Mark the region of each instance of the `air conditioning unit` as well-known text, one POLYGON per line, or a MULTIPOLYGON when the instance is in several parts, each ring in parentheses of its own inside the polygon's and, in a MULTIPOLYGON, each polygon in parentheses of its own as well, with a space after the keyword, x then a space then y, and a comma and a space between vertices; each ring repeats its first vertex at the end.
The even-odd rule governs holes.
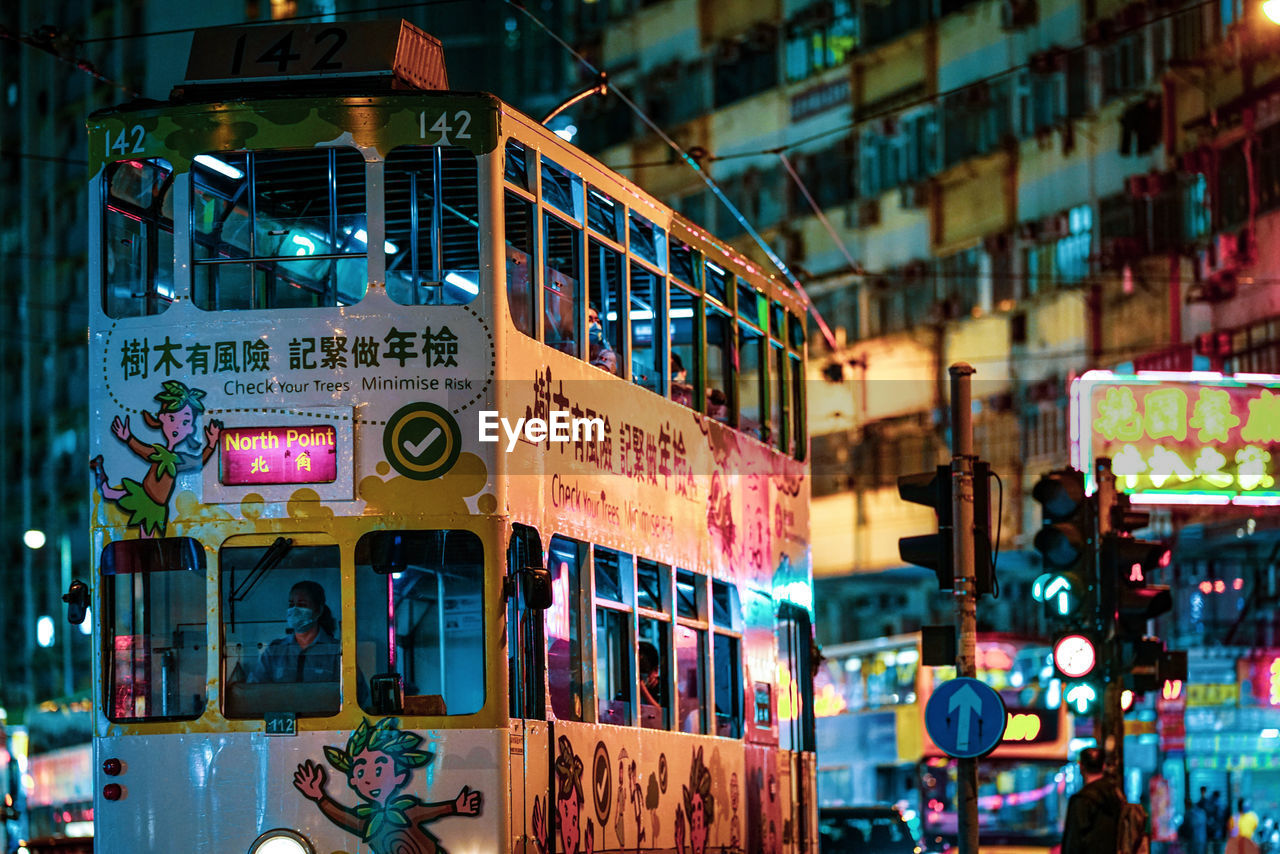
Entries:
POLYGON ((880 222, 880 208, 878 199, 870 199, 857 204, 855 222, 856 227, 863 228, 875 225, 880 222))
POLYGON ((904 209, 913 209, 926 206, 929 201, 929 183, 923 181, 914 183, 904 184, 899 188, 900 200, 900 206, 904 209))
POLYGON ((1044 217, 1040 222, 1039 231, 1039 239, 1043 242, 1055 241, 1070 236, 1069 217, 1065 212, 1044 217))
POLYGON ((1034 24, 1037 19, 1037 10, 1035 0, 1003 0, 1001 11, 1001 25, 1003 30, 1010 31, 1021 29, 1034 24))

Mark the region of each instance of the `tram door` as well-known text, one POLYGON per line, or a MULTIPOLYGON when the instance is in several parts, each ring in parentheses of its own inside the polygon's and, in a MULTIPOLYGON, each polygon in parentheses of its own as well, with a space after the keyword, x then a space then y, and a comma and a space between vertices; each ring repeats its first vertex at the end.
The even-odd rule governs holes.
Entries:
POLYGON ((510 774, 509 821, 511 854, 536 854, 538 847, 533 840, 534 797, 545 791, 548 779, 549 727, 546 718, 546 668, 543 611, 531 606, 529 585, 522 583, 522 570, 541 569, 543 552, 538 531, 527 526, 515 524, 509 541, 506 582, 510 712, 509 735, 510 774))
POLYGON ((814 854, 813 837, 816 824, 816 795, 812 783, 815 767, 814 752, 816 743, 813 705, 812 636, 811 621, 806 610, 785 602, 777 614, 777 637, 779 658, 790 677, 789 683, 783 686, 788 713, 780 723, 780 745, 788 765, 790 793, 790 823, 794 831, 792 836, 797 854, 814 854))

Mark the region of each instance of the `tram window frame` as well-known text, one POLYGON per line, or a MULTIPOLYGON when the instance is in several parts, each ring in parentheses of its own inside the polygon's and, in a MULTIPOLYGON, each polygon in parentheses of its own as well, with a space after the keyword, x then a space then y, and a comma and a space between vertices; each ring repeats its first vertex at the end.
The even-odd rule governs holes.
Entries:
POLYGON ((161 157, 113 162, 104 167, 102 181, 102 229, 100 297, 103 312, 112 319, 157 315, 166 311, 176 297, 172 260, 174 256, 173 188, 176 182, 176 174, 171 163, 161 157), (132 199, 120 192, 115 179, 127 166, 139 172, 139 190, 146 190, 147 197, 143 205, 143 192, 132 193, 132 199), (132 257, 129 268, 135 276, 123 278, 115 275, 125 262, 115 254, 116 246, 124 246, 132 257), (158 180, 145 178, 149 169, 163 171, 158 180), (131 225, 136 229, 117 236, 115 229, 131 225))
MULTIPOLYGON (((231 720, 260 720, 267 713, 286 712, 302 717, 328 718, 338 713, 343 705, 344 642, 342 624, 341 550, 336 541, 323 533, 292 534, 290 540, 272 540, 256 535, 233 536, 222 542, 218 550, 219 629, 223 691, 221 701, 223 716, 231 720), (279 623, 279 610, 293 601, 293 591, 301 582, 314 582, 324 590, 324 603, 334 623, 332 630, 324 625, 323 614, 317 615, 319 630, 332 636, 332 643, 318 636, 307 648, 309 657, 323 647, 330 651, 310 660, 312 676, 336 667, 337 679, 284 679, 279 676, 296 641, 286 627, 285 634, 258 641, 256 651, 246 650, 236 623, 254 623, 248 637, 266 638, 265 625, 279 623), (262 656, 279 642, 276 655, 285 654, 286 660, 267 665, 262 656), (277 583, 277 598, 268 600, 261 582, 268 577, 277 583), (244 602, 237 618, 237 602, 244 602), (336 655, 337 662, 323 660, 336 655), (266 668, 275 668, 273 677, 266 668)), ((308 666, 300 656, 294 665, 300 670, 308 666)), ((356 693, 363 692, 363 686, 357 684, 356 693)))
POLYGON ((636 647, 638 688, 637 697, 639 724, 642 728, 670 730, 672 718, 671 703, 673 679, 671 638, 673 617, 672 574, 670 566, 647 558, 636 557, 636 647), (656 668, 659 678, 655 694, 656 706, 646 702, 646 690, 641 664, 641 645, 648 642, 657 656, 656 668))
POLYGON ((703 390, 706 386, 702 373, 704 358, 704 332, 702 324, 703 302, 700 295, 671 279, 667 285, 668 308, 667 322, 668 328, 667 340, 670 348, 668 359, 669 396, 671 400, 682 404, 696 411, 702 411, 705 406, 703 390), (677 343, 678 331, 677 323, 688 320, 688 330, 691 340, 687 343, 677 343), (680 359, 685 375, 681 382, 675 375, 674 362, 676 358, 680 359))
POLYGON ((738 417, 737 424, 740 431, 762 441, 767 441, 766 415, 767 399, 767 355, 768 339, 760 330, 740 320, 737 328, 735 384, 738 417), (750 369, 754 361, 754 374, 750 369))
POLYGON ((626 253, 591 235, 588 240, 588 263, 587 267, 588 295, 587 303, 588 317, 588 362, 594 366, 620 377, 625 376, 626 362, 626 253), (611 368, 608 355, 610 351, 613 355, 611 368), (593 312, 598 319, 594 322, 590 319, 593 312))
POLYGON ((586 195, 587 224, 589 229, 595 233, 604 236, 620 246, 625 244, 626 236, 623 227, 625 220, 625 206, 594 185, 588 184, 586 195))
POLYGON ((729 425, 733 425, 736 406, 736 382, 734 366, 735 356, 734 318, 729 312, 709 302, 706 307, 703 354, 706 368, 706 412, 710 417, 729 425), (721 327, 720 337, 721 341, 714 343, 713 324, 721 327), (716 396, 718 391, 723 398, 716 396))
POLYGON ((785 454, 788 450, 789 437, 787 384, 789 380, 787 365, 788 356, 784 345, 776 340, 770 340, 768 360, 768 404, 767 439, 775 449, 785 454))
POLYGON ((791 411, 793 426, 791 446, 793 457, 798 461, 805 461, 807 454, 804 372, 803 361, 800 355, 792 353, 788 357, 790 361, 791 411))
POLYGON ((593 570, 595 670, 597 723, 627 726, 634 724, 636 707, 635 624, 635 566, 632 554, 600 546, 593 546, 591 558, 593 570))
POLYGON ((187 537, 127 539, 106 544, 100 558, 103 609, 101 658, 103 665, 104 714, 114 723, 126 723, 198 719, 208 708, 208 662, 207 571, 205 550, 198 541, 187 537), (177 710, 188 685, 192 688, 190 711, 168 714, 175 701, 168 696, 159 697, 162 714, 147 714, 147 708, 162 686, 178 685, 177 710), (153 613, 153 592, 158 585, 164 602, 159 615, 169 618, 160 626, 153 613), (164 675, 164 669, 178 656, 177 679, 164 675), (184 670, 181 653, 189 648, 194 665, 184 670), (149 631, 140 635, 128 630, 141 624, 149 631), (152 644, 156 640, 169 642, 168 648, 152 644), (146 678, 137 677, 141 668, 146 678))
POLYGON ((666 293, 667 284, 665 277, 631 257, 628 274, 628 292, 630 304, 627 320, 630 328, 630 348, 631 382, 662 396, 667 396, 667 380, 671 371, 662 367, 670 362, 667 356, 669 336, 660 334, 659 330, 667 328, 666 293), (637 281, 643 277, 646 285, 638 288, 637 281))
POLYGON ((744 700, 742 646, 742 624, 740 598, 736 586, 712 579, 712 653, 715 735, 730 738, 742 738, 744 731, 744 700))
POLYGON ((505 242, 507 303, 513 326, 521 332, 535 340, 538 336, 538 325, 537 286, 535 274, 537 259, 537 207, 535 201, 520 194, 507 187, 504 191, 503 225, 505 242), (513 230, 513 210, 523 210, 527 229, 520 231, 513 230))
POLYGON ((503 176, 505 181, 526 191, 530 192, 534 189, 530 181, 529 148, 523 143, 515 139, 508 139, 504 148, 503 176))
POLYGON ((661 273, 665 274, 668 266, 667 245, 667 236, 665 230, 634 210, 629 212, 629 249, 632 255, 658 269, 661 273))
POLYGON ((585 721, 585 662, 590 650, 583 624, 584 572, 589 566, 589 546, 584 542, 560 535, 553 535, 548 544, 547 565, 552 577, 553 603, 544 615, 544 634, 546 638, 549 709, 555 720, 585 721), (566 635, 556 634, 562 629, 566 635))
POLYGON ((668 255, 669 260, 668 269, 671 277, 685 284, 695 291, 701 291, 701 254, 695 248, 673 236, 668 241, 669 250, 668 255))
POLYGON ((552 207, 569 217, 581 227, 583 223, 583 191, 584 183, 581 177, 565 167, 543 155, 541 159, 541 199, 543 203, 552 207))
POLYGON ((673 673, 675 680, 674 705, 676 709, 676 729, 681 732, 695 734, 707 734, 709 716, 708 697, 708 634, 706 576, 701 574, 677 568, 675 572, 674 621, 672 647, 674 664, 673 673), (690 651, 692 655, 692 669, 688 668, 690 651), (693 703, 688 702, 692 695, 693 703))
POLYGON ((386 292, 393 302, 402 305, 463 305, 471 303, 479 293, 481 261, 481 233, 479 193, 479 163, 474 153, 459 146, 398 146, 388 154, 383 167, 386 274, 386 292), (401 180, 408 180, 407 195, 402 196, 401 180), (421 188, 424 179, 429 186, 421 188))
POLYGON ((706 296, 725 308, 730 310, 733 304, 731 302, 734 276, 728 269, 707 258, 704 262, 704 280, 706 296))
POLYGON ((583 236, 581 228, 558 216, 549 210, 542 209, 542 318, 545 343, 561 352, 581 358, 583 339, 582 331, 585 314, 581 305, 584 291, 582 247, 583 236), (566 330, 563 325, 566 313, 562 305, 568 292, 568 315, 572 325, 572 330, 566 330), (568 245, 559 248, 553 253, 552 240, 567 241, 568 245), (551 310, 553 292, 557 308, 554 322, 551 310), (552 340, 553 332, 558 340, 552 340), (561 269, 560 264, 569 269, 561 269))
POLYGON ((346 306, 361 302, 368 289, 368 203, 366 161, 358 149, 345 146, 205 152, 193 159, 189 177, 191 184, 190 227, 193 305, 205 311, 284 309, 346 306), (269 197, 323 184, 325 190, 324 234, 314 233, 316 217, 270 218, 258 211, 269 183, 260 173, 284 172, 291 158, 316 160, 310 168, 325 175, 319 180, 302 175, 291 189, 287 181, 269 197), (330 252, 284 254, 280 246, 315 247, 323 241, 330 252), (229 236, 224 224, 239 210, 237 229, 245 230, 238 244, 229 236), (281 237, 275 252, 259 253, 259 242, 281 237), (215 206, 222 205, 221 221, 213 227, 215 206), (198 221, 208 222, 210 230, 199 228, 198 221), (248 204, 242 211, 237 199, 248 204))
MULTIPOLYGON (((403 690, 403 714, 462 716, 481 712, 489 699, 486 690, 488 661, 486 631, 487 599, 485 589, 488 556, 482 538, 471 530, 457 528, 381 530, 364 533, 355 544, 355 592, 357 664, 369 676, 399 674, 403 690), (401 622, 400 608, 408 606, 407 617, 401 622), (395 637, 394 653, 387 641, 395 637), (394 608, 395 626, 389 624, 394 608), (474 607, 463 609, 469 600, 474 607), (421 583, 423 590, 414 596, 421 583)), ((371 714, 384 714, 388 710, 376 707, 379 698, 361 696, 360 705, 371 714)))

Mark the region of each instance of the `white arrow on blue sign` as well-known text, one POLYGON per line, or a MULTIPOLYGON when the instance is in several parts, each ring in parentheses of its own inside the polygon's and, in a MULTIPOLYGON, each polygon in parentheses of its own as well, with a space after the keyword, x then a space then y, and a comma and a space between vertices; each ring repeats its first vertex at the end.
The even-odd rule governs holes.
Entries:
POLYGON ((999 744, 1005 730, 1007 715, 1003 700, 995 690, 978 679, 959 677, 936 686, 925 708, 925 727, 931 739, 947 755, 958 758, 970 758, 986 755, 999 744))

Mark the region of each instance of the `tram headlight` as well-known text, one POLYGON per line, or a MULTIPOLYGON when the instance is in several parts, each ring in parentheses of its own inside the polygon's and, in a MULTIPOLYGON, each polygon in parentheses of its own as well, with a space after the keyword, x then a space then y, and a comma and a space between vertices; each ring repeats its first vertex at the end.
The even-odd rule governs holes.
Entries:
POLYGON ((283 829, 272 829, 261 834, 253 843, 248 850, 248 854, 315 854, 315 849, 304 837, 294 831, 283 829))

